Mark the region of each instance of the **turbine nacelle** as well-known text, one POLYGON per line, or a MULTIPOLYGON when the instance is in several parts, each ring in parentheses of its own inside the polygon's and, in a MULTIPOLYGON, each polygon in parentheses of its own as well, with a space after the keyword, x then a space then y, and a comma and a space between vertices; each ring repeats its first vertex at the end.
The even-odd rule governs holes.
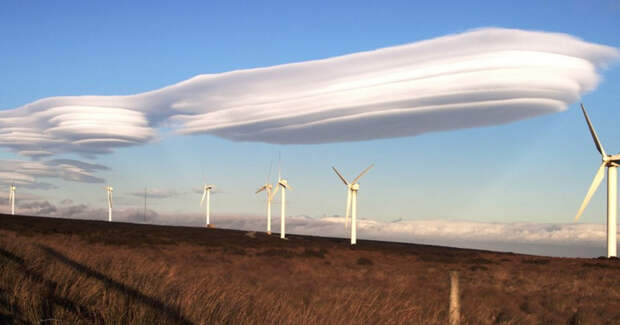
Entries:
POLYGON ((602 164, 606 167, 620 167, 620 161, 618 160, 612 160, 610 159, 606 161, 604 159, 602 164))
POLYGON ((616 164, 616 165, 620 164, 620 154, 616 154, 614 155, 610 155, 602 156, 602 161, 603 163, 612 164, 616 164))
POLYGON ((271 191, 273 189, 273 185, 271 184, 266 184, 262 186, 255 192, 256 194, 266 190, 269 191, 271 191))
POLYGON ((288 183, 286 179, 280 179, 278 182, 278 184, 282 187, 286 189, 290 189, 290 185, 288 183))

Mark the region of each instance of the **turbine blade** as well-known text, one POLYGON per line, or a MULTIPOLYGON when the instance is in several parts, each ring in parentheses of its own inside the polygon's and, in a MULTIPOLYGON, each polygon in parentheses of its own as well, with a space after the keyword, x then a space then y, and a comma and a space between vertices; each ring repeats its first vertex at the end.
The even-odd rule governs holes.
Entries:
POLYGON ((272 191, 270 196, 269 199, 270 201, 273 200, 273 199, 277 193, 279 189, 279 186, 276 186, 274 190, 272 191))
POLYGON ((575 217, 575 221, 577 221, 587 206, 592 197, 598 188, 604 177, 604 175, 605 163, 603 162, 598 170, 590 187, 586 195, 576 216, 575 217))
POLYGON ((201 198, 200 206, 202 206, 207 193, 206 189, 204 189, 202 199, 201 198))
POLYGON ((338 176, 343 182, 345 185, 349 185, 349 184, 342 174, 333 166, 332 167, 332 168, 338 176))
POLYGON ((265 190, 267 186, 268 185, 264 185, 258 189, 255 193, 256 194, 260 193, 260 192, 265 190))
POLYGON ((588 125, 591 135, 594 141, 596 147, 599 152, 600 153, 604 156, 606 156, 606 154, 602 145, 592 124, 583 104, 581 104, 581 108, 584 116, 588 125))
POLYGON ((371 164, 370 166, 363 171, 356 177, 352 183, 352 184, 356 184, 362 176, 364 176, 373 166, 374 168, 374 164, 371 164))

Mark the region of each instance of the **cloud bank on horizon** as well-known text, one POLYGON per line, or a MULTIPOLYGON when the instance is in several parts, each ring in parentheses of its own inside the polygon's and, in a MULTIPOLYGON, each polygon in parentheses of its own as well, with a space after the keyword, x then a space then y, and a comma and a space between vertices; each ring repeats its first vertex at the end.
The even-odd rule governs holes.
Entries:
MULTIPOLYGON (((505 222, 488 222, 457 220, 416 220, 382 221, 362 219, 357 221, 360 240, 378 240, 429 244, 516 252, 541 255, 582 257, 596 257, 605 253, 603 245, 606 237, 606 229, 604 224, 566 223, 505 222)), ((81 204, 63 204, 59 205, 33 198, 18 203, 18 210, 28 215, 37 215, 75 219, 107 220, 107 208, 81 204)), ((287 217, 287 232, 291 234, 348 238, 349 230, 344 229, 344 217, 337 216, 318 218, 303 216, 287 217)), ((114 221, 201 227, 204 222, 204 214, 161 214, 154 211, 131 208, 114 211, 114 221)), ((230 216, 214 214, 216 227, 249 231, 265 231, 266 221, 264 216, 230 216)), ((8 205, 8 200, 0 194, 0 206, 8 205)), ((274 218, 272 226, 279 230, 279 218, 274 218)))
POLYGON ((0 145, 24 156, 39 158, 67 152, 90 156, 110 152, 115 148, 142 144, 155 139, 159 127, 171 127, 181 134, 210 134, 235 141, 253 141, 283 144, 306 144, 364 140, 417 135, 428 132, 502 124, 564 110, 586 92, 594 90, 600 81, 599 72, 620 57, 616 48, 586 42, 566 34, 496 28, 484 28, 404 45, 319 60, 214 74, 201 75, 165 88, 129 96, 81 96, 45 98, 14 109, 0 111, 0 145))

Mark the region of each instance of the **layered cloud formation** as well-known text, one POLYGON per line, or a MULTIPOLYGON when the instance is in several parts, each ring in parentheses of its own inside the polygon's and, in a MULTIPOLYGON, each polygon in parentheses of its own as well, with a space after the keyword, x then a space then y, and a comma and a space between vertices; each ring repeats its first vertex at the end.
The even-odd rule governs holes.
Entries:
POLYGON ((107 170, 107 167, 97 164, 93 164, 70 159, 52 159, 54 160, 42 161, 0 160, 0 184, 7 185, 10 183, 17 184, 21 187, 30 188, 47 189, 54 188, 51 184, 39 181, 40 178, 59 178, 68 181, 90 183, 102 183, 104 179, 94 176, 95 171, 107 170))
POLYGON ((157 127, 168 126, 183 134, 207 133, 235 141, 254 141, 296 144, 362 140, 415 135, 428 132, 500 124, 560 111, 596 87, 600 79, 598 71, 619 57, 619 51, 613 48, 585 42, 569 35, 508 29, 486 28, 405 45, 320 60, 200 76, 161 89, 129 96, 87 96, 46 98, 15 109, 0 111, 0 144, 26 156, 41 157, 66 152, 76 152, 88 155, 105 153, 117 147, 140 144, 155 139, 157 127))
POLYGON ((25 156, 38 157, 44 157, 63 152, 76 152, 88 154, 105 153, 115 147, 139 144, 152 139, 155 133, 145 115, 140 112, 141 107, 125 108, 113 107, 104 103, 114 97, 108 98, 95 96, 87 97, 61 97, 44 99, 13 110, 4 111, 0 112, 0 146, 8 147, 25 156), (98 102, 97 106, 88 104, 92 102, 98 102), (65 105, 70 102, 76 103, 73 105, 65 105))

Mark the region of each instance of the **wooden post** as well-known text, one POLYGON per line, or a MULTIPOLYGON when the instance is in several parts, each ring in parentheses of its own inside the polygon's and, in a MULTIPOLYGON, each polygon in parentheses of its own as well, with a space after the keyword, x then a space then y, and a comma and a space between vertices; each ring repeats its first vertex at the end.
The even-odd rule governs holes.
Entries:
POLYGON ((449 315, 449 325, 458 325, 460 322, 460 311, 459 292, 459 288, 458 271, 450 271, 450 292, 449 315))

